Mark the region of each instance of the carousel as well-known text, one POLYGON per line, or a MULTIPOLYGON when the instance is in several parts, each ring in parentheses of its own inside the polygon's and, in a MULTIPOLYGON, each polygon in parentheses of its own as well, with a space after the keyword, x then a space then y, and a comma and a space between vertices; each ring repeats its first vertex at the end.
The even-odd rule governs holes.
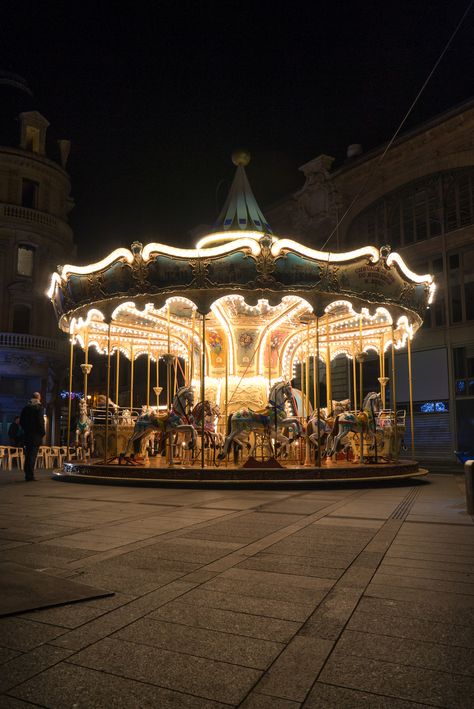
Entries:
POLYGON ((368 246, 344 253, 318 251, 273 233, 256 202, 245 172, 249 154, 240 152, 233 155, 236 172, 229 195, 214 229, 189 250, 157 243, 133 243, 130 249, 118 248, 101 261, 87 266, 64 265, 52 277, 49 293, 60 327, 70 338, 69 414, 67 431, 69 457, 55 476, 67 480, 218 482, 309 482, 400 477, 426 474, 415 460, 411 372, 411 342, 436 291, 432 276, 415 274, 389 246, 368 246), (408 410, 397 408, 395 352, 407 347, 410 400, 408 410), (102 391, 92 399, 88 392, 91 347, 102 354, 102 391), (72 425, 72 370, 79 357, 83 378, 83 397, 72 425), (345 360, 347 391, 335 401, 333 394, 335 361, 345 360), (364 366, 369 357, 377 362, 377 387, 373 392, 364 387, 364 366), (406 416, 411 418, 411 441, 405 441, 406 416), (146 362, 137 381, 138 358, 146 362), (145 395, 137 406, 137 390, 145 395))

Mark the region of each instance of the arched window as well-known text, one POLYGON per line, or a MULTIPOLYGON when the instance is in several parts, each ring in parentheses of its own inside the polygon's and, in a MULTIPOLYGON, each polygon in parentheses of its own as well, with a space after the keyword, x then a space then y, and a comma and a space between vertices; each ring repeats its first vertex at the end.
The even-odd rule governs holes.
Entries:
POLYGON ((18 333, 29 333, 30 329, 30 308, 26 305, 18 304, 13 307, 12 327, 12 331, 18 333))
POLYGON ((404 246, 464 227, 474 223, 474 167, 441 173, 437 173, 410 183, 384 196, 365 209, 353 221, 348 230, 348 241, 351 246, 370 244, 379 245, 387 243, 394 247, 404 246))

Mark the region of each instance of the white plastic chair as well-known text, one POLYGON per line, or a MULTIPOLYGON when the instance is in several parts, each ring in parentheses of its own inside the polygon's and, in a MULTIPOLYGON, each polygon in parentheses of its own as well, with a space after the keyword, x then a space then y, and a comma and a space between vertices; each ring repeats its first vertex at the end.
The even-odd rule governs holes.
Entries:
POLYGON ((7 469, 12 470, 13 466, 13 462, 16 461, 16 468, 22 469, 24 465, 24 453, 22 447, 6 446, 7 460, 7 469))

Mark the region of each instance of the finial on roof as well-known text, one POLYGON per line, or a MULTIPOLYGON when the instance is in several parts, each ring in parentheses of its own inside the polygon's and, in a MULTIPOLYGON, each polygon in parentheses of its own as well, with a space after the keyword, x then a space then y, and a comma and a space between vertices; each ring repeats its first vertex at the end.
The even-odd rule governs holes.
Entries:
POLYGON ((252 191, 244 167, 250 163, 250 152, 244 149, 237 149, 232 154, 232 162, 237 168, 228 196, 214 227, 213 231, 217 232, 226 231, 244 231, 268 233, 273 233, 258 205, 252 191))
POLYGON ((237 166, 241 165, 245 167, 249 164, 251 157, 250 152, 244 149, 236 149, 232 154, 231 158, 234 165, 237 166))

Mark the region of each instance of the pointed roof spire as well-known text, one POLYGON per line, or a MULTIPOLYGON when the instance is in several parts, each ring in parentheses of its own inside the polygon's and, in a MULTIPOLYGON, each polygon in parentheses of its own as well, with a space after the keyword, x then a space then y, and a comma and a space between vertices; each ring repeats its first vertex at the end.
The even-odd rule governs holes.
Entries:
POLYGON ((272 233, 271 229, 259 207, 254 196, 244 168, 250 161, 250 153, 245 150, 235 150, 232 155, 232 161, 237 168, 234 179, 225 203, 215 224, 213 231, 217 232, 226 231, 254 231, 265 233, 272 233))

